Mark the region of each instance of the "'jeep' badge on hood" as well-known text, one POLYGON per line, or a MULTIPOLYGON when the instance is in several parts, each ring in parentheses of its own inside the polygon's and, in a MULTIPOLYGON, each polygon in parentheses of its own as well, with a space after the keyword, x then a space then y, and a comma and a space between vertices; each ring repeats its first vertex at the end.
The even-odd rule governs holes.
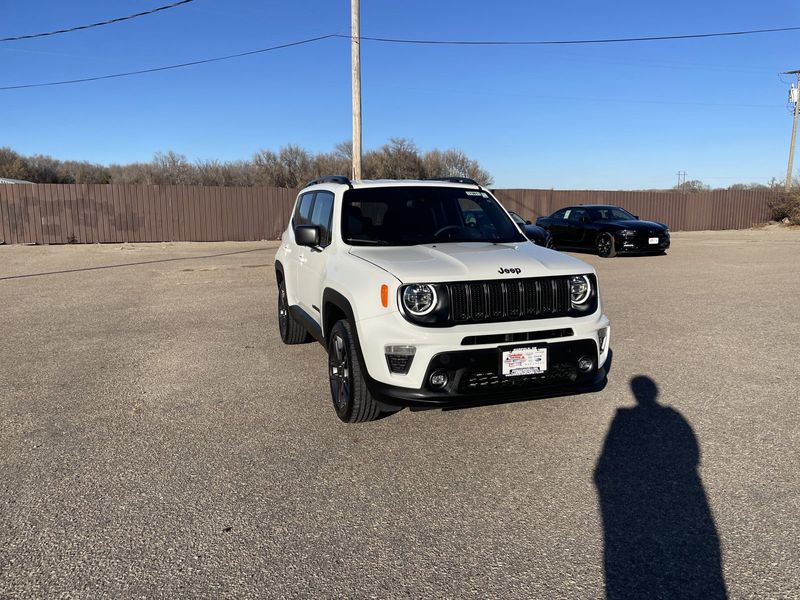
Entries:
POLYGON ((501 267, 498 272, 501 274, 521 274, 521 269, 519 268, 503 268, 501 267))

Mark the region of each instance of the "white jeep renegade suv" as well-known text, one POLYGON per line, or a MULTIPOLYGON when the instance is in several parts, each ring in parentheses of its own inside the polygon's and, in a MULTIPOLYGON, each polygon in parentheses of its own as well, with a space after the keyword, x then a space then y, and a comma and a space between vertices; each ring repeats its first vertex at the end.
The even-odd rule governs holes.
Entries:
POLYGON ((275 259, 280 336, 287 345, 317 339, 327 350, 332 401, 338 417, 347 422, 367 421, 404 406, 440 406, 477 401, 518 399, 594 390, 604 385, 610 340, 609 320, 602 312, 595 270, 583 261, 530 243, 491 193, 470 179, 353 181, 339 175, 313 180, 301 191, 275 259))

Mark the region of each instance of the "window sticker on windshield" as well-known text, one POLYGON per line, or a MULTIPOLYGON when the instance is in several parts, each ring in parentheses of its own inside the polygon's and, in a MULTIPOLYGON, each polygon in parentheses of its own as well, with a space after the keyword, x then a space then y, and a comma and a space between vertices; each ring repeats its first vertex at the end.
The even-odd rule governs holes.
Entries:
POLYGON ((485 192, 473 191, 466 191, 467 196, 478 196, 486 198, 488 198, 488 196, 485 192))
POLYGON ((564 219, 568 219, 572 211, 571 210, 567 210, 564 214, 564 219))

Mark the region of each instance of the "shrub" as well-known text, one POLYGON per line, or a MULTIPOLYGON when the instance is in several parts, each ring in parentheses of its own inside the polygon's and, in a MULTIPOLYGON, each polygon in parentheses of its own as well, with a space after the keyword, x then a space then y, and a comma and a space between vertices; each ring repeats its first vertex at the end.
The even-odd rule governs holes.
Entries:
POLYGON ((768 200, 768 204, 772 212, 772 218, 777 221, 782 221, 786 218, 791 224, 800 225, 800 189, 794 188, 789 191, 778 191, 768 200))

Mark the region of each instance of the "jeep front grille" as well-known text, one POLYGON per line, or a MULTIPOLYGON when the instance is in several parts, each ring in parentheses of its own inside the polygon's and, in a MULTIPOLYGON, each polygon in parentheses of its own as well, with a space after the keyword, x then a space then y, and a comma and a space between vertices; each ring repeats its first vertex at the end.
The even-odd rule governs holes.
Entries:
POLYGON ((450 314, 453 323, 469 323, 507 321, 568 316, 572 308, 570 294, 569 277, 550 277, 507 280, 498 280, 479 282, 460 282, 447 284, 450 297, 450 314))

